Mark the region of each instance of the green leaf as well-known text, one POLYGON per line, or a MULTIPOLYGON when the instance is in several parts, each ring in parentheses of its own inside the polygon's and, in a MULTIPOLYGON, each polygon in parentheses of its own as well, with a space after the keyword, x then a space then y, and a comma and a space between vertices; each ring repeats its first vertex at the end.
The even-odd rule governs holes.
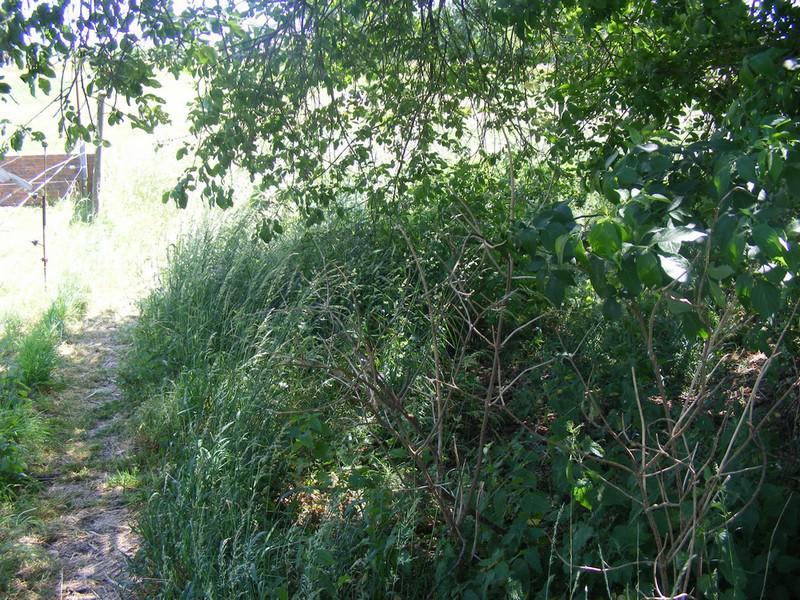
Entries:
POLYGON ((678 227, 670 227, 659 230, 652 238, 651 244, 656 244, 664 251, 670 253, 677 253, 680 249, 682 242, 694 242, 702 240, 707 237, 707 233, 687 227, 680 226, 678 227))
POLYGON ((709 335, 708 331, 703 324, 696 312, 688 312, 680 315, 681 325, 684 332, 687 338, 692 339, 699 337, 702 339, 708 339, 709 335))
POLYGON ((757 182, 758 178, 756 170, 757 160, 757 156, 745 156, 739 158, 736 162, 736 170, 740 177, 746 181, 751 182, 757 182))
POLYGON ((772 259, 783 256, 784 252, 784 248, 778 235, 777 231, 768 225, 764 224, 758 224, 753 227, 752 232, 752 236, 755 243, 767 258, 772 259))
POLYGON ((667 298, 666 302, 669 310, 672 314, 679 315, 694 311, 694 308, 692 304, 688 299, 682 298, 667 298))
POLYGON ((555 244, 555 252, 558 264, 561 265, 563 264, 564 256, 564 250, 569 239, 569 234, 563 234, 556 239, 555 244))
POLYGON ((787 274, 787 269, 780 266, 774 266, 776 267, 769 268, 763 272, 764 276, 766 280, 780 288, 782 286, 784 279, 787 274))
POLYGON ((566 291, 566 286, 562 280, 555 276, 550 276, 545 289, 545 296, 557 307, 563 303, 566 291))
POLYGON ((619 321, 623 316, 623 310, 621 304, 613 297, 608 297, 603 303, 601 311, 604 317, 610 321, 619 321))
POLYGON ((589 263, 588 256, 582 240, 579 236, 576 236, 575 242, 573 248, 573 252, 575 256, 578 263, 579 264, 584 267, 588 267, 589 263))
POLYGON ((618 275, 620 282, 627 293, 634 297, 638 296, 642 290, 642 286, 637 273, 637 269, 634 255, 627 255, 623 260, 620 267, 618 275))
POLYGON ((271 228, 268 223, 262 222, 259 226, 257 232, 259 237, 263 242, 268 243, 273 239, 273 236, 271 228))
POLYGON ((737 277, 736 284, 736 290, 737 296, 742 304, 749 308, 750 306, 751 295, 753 284, 753 278, 747 273, 742 273, 737 277))
POLYGON ((731 187, 731 169, 730 158, 727 156, 721 156, 716 162, 714 166, 714 173, 713 182, 719 198, 723 197, 727 194, 731 187))
POLYGON ((622 230, 619 224, 611 219, 604 219, 594 224, 588 234, 588 240, 593 252, 602 257, 610 259, 614 257, 618 253, 622 246, 622 230))
POLYGON ((592 510, 592 506, 588 496, 592 488, 592 481, 582 478, 577 482, 572 491, 573 497, 580 505, 589 510, 592 510))
POLYGON ((568 233, 567 227, 562 223, 555 221, 551 221, 544 229, 540 231, 540 240, 547 251, 555 253, 556 251, 556 242, 561 236, 568 233))
POLYGON ((620 193, 616 190, 615 183, 612 173, 605 173, 601 185, 601 190, 604 196, 613 204, 618 204, 621 198, 620 193))
POLYGON ((24 132, 18 130, 13 133, 9 139, 9 144, 11 148, 15 151, 20 151, 22 148, 24 140, 24 132))
POLYGON ((749 57, 747 62, 750 68, 757 74, 768 77, 776 76, 780 73, 781 65, 776 58, 780 55, 781 51, 776 48, 769 48, 769 49, 749 57))
POLYGON ((710 293, 715 304, 720 308, 725 308, 726 304, 726 298, 724 293, 722 289, 719 284, 712 280, 708 278, 707 282, 710 293))
POLYGON ((780 307, 780 292, 777 287, 765 280, 759 278, 754 283, 752 288, 751 297, 752 306, 758 314, 765 318, 772 316, 780 307))
POLYGON ((540 516, 546 514, 551 508, 551 504, 545 495, 537 492, 527 492, 520 498, 519 503, 520 511, 526 514, 528 518, 536 516, 540 516))
POLYGON ((539 237, 537 229, 531 228, 523 228, 518 234, 517 238, 519 244, 523 251, 531 257, 535 255, 539 237))
POLYGON ((783 177, 785 180, 790 191, 796 196, 800 195, 800 168, 793 166, 784 169, 783 173, 783 177))
POLYGON ((659 258, 661 266, 664 271, 669 277, 682 283, 687 281, 689 276, 689 272, 691 268, 690 262, 680 255, 674 254, 676 255, 659 255, 659 258))
POLYGON ((791 268, 795 274, 800 273, 800 245, 794 244, 790 249, 786 256, 787 263, 791 268))
POLYGON ((630 166, 625 166, 617 171, 617 179, 620 185, 625 188, 633 186, 639 181, 639 177, 637 171, 630 166))
POLYGON ((638 278, 646 287, 657 287, 661 285, 662 281, 662 276, 659 267, 659 261, 655 254, 647 252, 636 257, 635 261, 638 278))
POLYGON ((595 291, 599 297, 604 298, 609 297, 613 290, 608 284, 605 271, 605 265, 604 261, 596 256, 592 255, 589 258, 589 264, 588 271, 591 283, 595 291))
POLYGON ((727 213, 720 216, 713 230, 713 240, 716 247, 725 248, 736 231, 738 223, 738 219, 734 216, 728 213, 727 213))
POLYGON ((633 144, 638 145, 642 144, 644 139, 641 132, 633 127, 629 127, 628 132, 631 140, 633 144))
POLYGON ((733 236, 732 236, 725 249, 726 251, 725 255, 733 266, 738 265, 742 259, 746 242, 745 234, 738 234, 733 236))
POLYGON ((711 278, 719 281, 727 278, 734 274, 733 268, 727 265, 715 265, 708 268, 708 276, 711 278))
POLYGON ((590 438, 584 438, 582 446, 584 451, 597 457, 601 458, 605 456, 605 452, 598 442, 590 438))

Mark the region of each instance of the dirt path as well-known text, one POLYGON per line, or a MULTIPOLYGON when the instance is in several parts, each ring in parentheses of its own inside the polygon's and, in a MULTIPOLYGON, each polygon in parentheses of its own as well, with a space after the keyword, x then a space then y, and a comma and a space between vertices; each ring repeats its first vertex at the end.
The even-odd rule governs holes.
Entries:
MULTIPOLYGON (((41 536, 30 536, 21 542, 49 556, 49 575, 30 596, 73 600, 93 598, 111 599, 131 597, 131 580, 126 567, 137 548, 138 540, 131 528, 130 487, 135 488, 136 474, 126 422, 129 414, 116 383, 118 360, 124 348, 120 339, 127 320, 109 312, 85 320, 59 348, 64 363, 57 375, 64 380, 64 388, 51 395, 52 405, 47 411, 56 442, 39 478, 46 483, 40 494, 41 503, 50 508, 41 536)), ((26 581, 25 573, 18 573, 19 580, 26 581)))

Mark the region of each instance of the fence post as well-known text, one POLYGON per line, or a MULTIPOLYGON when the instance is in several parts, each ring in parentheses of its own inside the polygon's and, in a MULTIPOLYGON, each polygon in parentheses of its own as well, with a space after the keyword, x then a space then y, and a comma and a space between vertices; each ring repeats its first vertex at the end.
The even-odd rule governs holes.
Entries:
POLYGON ((104 105, 105 97, 101 93, 98 98, 97 111, 97 142, 95 152, 92 180, 91 198, 92 202, 92 212, 94 217, 98 216, 100 209, 100 193, 101 165, 103 141, 104 113, 104 105))

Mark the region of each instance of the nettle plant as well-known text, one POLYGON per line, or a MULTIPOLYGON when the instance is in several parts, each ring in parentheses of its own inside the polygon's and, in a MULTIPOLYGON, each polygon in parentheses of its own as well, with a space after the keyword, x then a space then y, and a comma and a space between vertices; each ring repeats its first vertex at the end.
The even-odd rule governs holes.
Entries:
POLYGON ((642 345, 627 350, 644 356, 620 383, 622 402, 609 403, 577 356, 564 356, 584 388, 583 426, 569 425, 559 448, 571 459, 567 479, 573 501, 594 512, 590 520, 608 527, 611 546, 628 549, 596 558, 596 547, 574 557, 567 566, 576 573, 599 573, 608 581, 628 581, 635 569, 652 566, 652 593, 664 596, 723 588, 739 595, 757 593, 764 580, 748 581, 749 568, 762 575, 779 552, 758 544, 735 548, 731 530, 752 532, 761 517, 774 528, 787 506, 759 514, 759 495, 769 467, 768 457, 778 446, 764 439, 775 415, 796 390, 799 381, 768 381, 770 368, 780 361, 797 315, 800 266, 800 155, 796 114, 798 85, 795 62, 770 49, 747 58, 740 74, 741 91, 714 132, 694 138, 671 131, 630 130, 628 146, 612 153, 592 176, 601 198, 597 215, 575 216, 566 202, 547 208, 516 227, 516 249, 526 256, 517 267, 535 279, 540 290, 555 306, 564 303, 569 288, 585 281, 602 302, 602 314, 609 320, 637 323, 642 345), (671 327, 694 351, 693 370, 672 377, 665 374, 667 345, 658 335, 671 327), (749 356, 753 368, 744 386, 736 377, 732 347, 749 356), (623 541, 633 523, 638 523, 634 544, 623 541))

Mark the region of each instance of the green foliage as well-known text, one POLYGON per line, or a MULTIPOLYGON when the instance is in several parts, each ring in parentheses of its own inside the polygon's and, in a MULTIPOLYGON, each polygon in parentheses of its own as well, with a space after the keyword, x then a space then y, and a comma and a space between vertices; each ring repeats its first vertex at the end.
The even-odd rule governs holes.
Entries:
POLYGON ((69 320, 81 318, 85 310, 85 301, 80 296, 80 292, 69 286, 60 290, 56 298, 27 334, 19 342, 16 349, 15 366, 18 371, 20 384, 29 389, 36 389, 48 386, 52 383, 51 377, 58 362, 57 346, 66 333, 66 324, 69 320))
MULTIPOLYGON (((731 304, 707 307, 710 346, 674 324, 687 310, 667 292, 676 284, 662 268, 663 246, 708 244, 692 227, 661 229, 658 240, 632 262, 641 287, 634 295, 613 269, 632 238, 623 220, 607 218, 591 224, 583 252, 563 240, 578 239, 579 226, 568 205, 530 206, 512 223, 501 213, 509 185, 500 166, 458 167, 431 187, 432 200, 401 224, 365 223, 357 213, 312 231, 294 230, 265 246, 246 215, 221 229, 206 229, 179 244, 157 290, 144 304, 125 374, 130 397, 148 396, 141 410, 140 442, 161 476, 143 512, 141 574, 164 583, 147 591, 158 596, 258 595, 421 596, 564 596, 577 586, 632 597, 656 593, 656 586, 679 586, 670 573, 692 570, 686 585, 708 593, 756 594, 771 563, 780 560, 786 580, 798 576, 788 556, 797 524, 757 492, 760 477, 789 499, 789 473, 760 460, 759 444, 770 453, 792 453, 779 434, 780 395, 790 393, 789 362, 741 373, 744 362, 724 358, 753 346, 740 335, 744 314, 731 304), (673 561, 652 570, 666 539, 694 531, 694 559, 677 550, 673 561), (637 440, 668 439, 672 434, 693 451, 674 466, 667 454, 637 440), (637 481, 643 451, 653 482, 642 501, 637 481), (759 404, 736 393, 745 380, 771 398, 759 404), (751 411, 760 441, 754 445, 736 423, 751 411), (697 465, 683 488, 671 478, 654 483, 686 464, 697 465), (498 329, 517 332, 499 347, 498 363, 487 340, 498 329), (438 430, 436 397, 448 389, 447 414, 438 430), (561 302, 555 301, 549 283, 557 272, 565 276, 561 302), (499 299, 506 297, 505 260, 512 264, 513 290, 502 310, 499 299), (492 364, 501 364, 505 374, 492 392, 492 364), (515 244, 484 246, 481 240, 506 237, 515 244), (599 277, 605 277, 607 297, 595 298, 599 277), (677 434, 668 427, 683 418, 692 424, 677 434), (694 497, 706 507, 690 511, 685 499, 694 497), (712 377, 705 369, 711 358, 721 360, 712 377), (787 530, 781 540, 771 533, 778 523, 787 530), (643 512, 642 503, 667 507, 643 512), (755 376, 775 387, 755 385, 755 376)), ((524 176, 514 182, 518 197, 533 197, 536 185, 524 176)), ((762 321, 765 339, 779 342, 781 321, 762 321)))
POLYGON ((54 301, 28 331, 15 319, 7 319, 0 330, 0 495, 5 495, 12 487, 25 479, 28 457, 32 449, 40 445, 45 437, 45 430, 34 409, 35 394, 52 385, 53 372, 58 363, 57 347, 65 335, 68 321, 81 317, 85 310, 85 303, 78 290, 68 286, 60 290, 54 301))
MULTIPOLYGON (((76 20, 78 32, 95 31, 95 51, 65 32, 62 13, 44 7, 27 16, 10 4, 0 48, 25 69, 23 77, 46 93, 54 57, 63 52, 94 69, 85 90, 137 99, 144 128, 161 120, 153 65, 191 72, 200 91, 189 116, 195 138, 177 153, 196 158, 165 197, 184 207, 195 192, 221 209, 232 205, 231 171, 240 167, 253 179, 253 214, 179 244, 158 290, 145 302, 126 376, 130 393, 144 395, 141 441, 162 474, 141 520, 145 545, 140 566, 161 596, 574 596, 678 596, 756 597, 775 574, 776 597, 789 596, 799 570, 791 555, 797 457, 786 401, 795 394, 800 226, 800 89, 797 54, 800 8, 788 1, 750 3, 623 0, 580 2, 320 0, 195 7, 178 16, 148 3, 137 14, 109 5, 76 20), (50 45, 24 37, 38 31, 50 45)), ((23 368, 32 386, 46 382, 47 354, 34 338, 23 368)), ((65 95, 62 100, 69 139, 91 137, 65 95)), ((14 149, 31 133, 22 127, 8 139, 14 149)))
MULTIPOLYGON (((146 89, 161 87, 155 77, 158 50, 153 48, 169 41, 177 33, 168 11, 155 1, 132 7, 124 7, 112 2, 101 3, 88 10, 71 11, 58 4, 40 4, 30 11, 14 0, 3 0, 0 10, 5 17, 0 28, 0 64, 7 66, 14 65, 20 72, 19 76, 33 94, 55 95, 59 106, 59 133, 64 136, 68 150, 81 140, 89 142, 96 136, 97 128, 93 120, 84 114, 88 99, 99 94, 109 98, 111 108, 107 117, 110 125, 128 119, 132 126, 150 131, 158 124, 166 122, 167 117, 162 108, 164 100, 146 89), (74 68, 68 79, 56 71, 64 64, 74 68), (72 99, 74 87, 77 91, 75 105, 72 99), (127 107, 118 106, 118 100, 124 100, 127 107)), ((46 143, 44 135, 18 122, 10 136, 0 142, 0 156, 9 150, 20 152, 27 137, 33 141, 46 143)), ((6 82, 0 82, 0 100, 5 101, 12 89, 6 82)))
MULTIPOLYGON (((260 241, 243 234, 249 218, 229 224, 211 240, 208 233, 180 243, 160 288, 146 303, 134 334, 135 346, 123 373, 132 395, 150 389, 151 397, 141 408, 140 441, 163 472, 142 514, 141 529, 145 540, 140 567, 163 582, 156 593, 164 597, 184 594, 188 596, 359 595, 382 597, 394 591, 404 596, 418 595, 429 569, 421 548, 414 550, 414 528, 432 516, 411 491, 390 492, 400 484, 393 466, 373 459, 368 422, 341 397, 342 386, 321 371, 292 361, 312 361, 320 346, 318 335, 332 326, 317 314, 326 282, 339 285, 334 264, 347 269, 348 282, 367 291, 372 280, 400 282, 405 268, 374 248, 385 235, 361 222, 345 224, 313 238, 294 235, 268 252, 260 241)), ((386 296, 377 289, 363 297, 361 309, 368 311, 386 296)), ((375 335, 384 327, 376 315, 375 335)), ((338 307, 347 299, 328 299, 338 307)))

